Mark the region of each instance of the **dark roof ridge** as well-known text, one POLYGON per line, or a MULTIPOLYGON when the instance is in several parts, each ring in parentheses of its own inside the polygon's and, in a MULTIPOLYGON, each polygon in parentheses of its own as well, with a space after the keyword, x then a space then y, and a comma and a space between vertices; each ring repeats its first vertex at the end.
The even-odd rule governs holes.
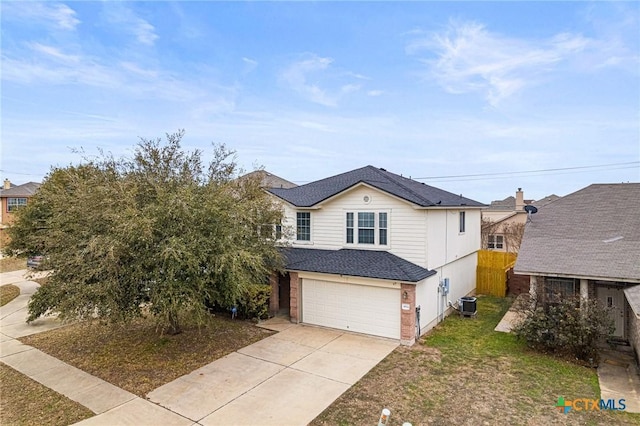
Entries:
POLYGON ((396 184, 400 186, 407 191, 414 195, 418 198, 424 201, 428 204, 434 205, 434 202, 421 196, 421 195, 417 193, 403 183, 399 181, 395 178, 397 177, 401 179, 407 179, 394 173, 384 170, 384 172, 380 169, 373 166, 366 166, 372 168, 379 174, 392 181, 396 184))

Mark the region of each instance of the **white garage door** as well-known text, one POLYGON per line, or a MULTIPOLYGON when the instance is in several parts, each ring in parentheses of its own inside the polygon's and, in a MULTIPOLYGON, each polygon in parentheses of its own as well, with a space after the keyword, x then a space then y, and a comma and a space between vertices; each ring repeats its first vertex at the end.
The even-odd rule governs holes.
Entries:
POLYGON ((349 284, 317 280, 302 279, 302 322, 322 326, 385 337, 399 339, 401 326, 400 313, 400 290, 370 286, 349 284))

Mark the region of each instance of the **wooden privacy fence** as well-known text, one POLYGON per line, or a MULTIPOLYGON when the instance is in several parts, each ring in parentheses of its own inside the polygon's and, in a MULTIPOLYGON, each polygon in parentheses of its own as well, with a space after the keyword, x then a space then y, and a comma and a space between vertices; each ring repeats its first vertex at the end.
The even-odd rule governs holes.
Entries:
POLYGON ((476 293, 481 294, 492 295, 505 298, 507 289, 507 272, 515 263, 517 255, 513 253, 500 252, 487 250, 480 250, 478 253, 478 260, 476 276, 476 293))

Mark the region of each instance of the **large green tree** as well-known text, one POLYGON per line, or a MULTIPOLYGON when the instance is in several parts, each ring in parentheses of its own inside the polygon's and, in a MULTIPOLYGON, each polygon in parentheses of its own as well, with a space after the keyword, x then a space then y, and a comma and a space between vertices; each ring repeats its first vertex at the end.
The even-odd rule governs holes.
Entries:
POLYGON ((213 146, 212 160, 205 165, 202 151, 187 152, 180 147, 184 131, 167 136, 167 141, 142 139, 137 145, 133 156, 118 158, 105 154, 69 167, 52 169, 37 193, 17 216, 17 222, 8 230, 11 240, 7 248, 9 253, 21 252, 45 254, 45 262, 42 267, 53 271, 48 284, 38 289, 29 303, 29 322, 46 313, 56 312, 64 319, 80 319, 98 317, 121 321, 148 314, 153 315, 171 333, 178 333, 184 320, 202 321, 207 314, 205 303, 231 307, 249 285, 263 282, 272 270, 281 268, 282 260, 271 232, 272 226, 281 220, 282 211, 260 187, 258 180, 236 179, 237 169, 233 154, 222 145, 213 146))

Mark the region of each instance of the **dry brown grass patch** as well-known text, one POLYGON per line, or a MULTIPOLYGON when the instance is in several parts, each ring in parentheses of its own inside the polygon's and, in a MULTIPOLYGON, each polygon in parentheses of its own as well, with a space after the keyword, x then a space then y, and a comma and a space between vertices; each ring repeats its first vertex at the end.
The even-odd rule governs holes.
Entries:
POLYGON ((0 362, 0 382, 2 386, 0 394, 0 424, 4 425, 65 426, 93 416, 93 412, 79 404, 48 388, 5 365, 0 362))
POLYGON ((26 258, 22 257, 3 257, 0 261, 0 273, 9 272, 20 270, 27 269, 26 262, 26 258))
POLYGON ((104 324, 98 321, 71 325, 66 327, 19 339, 24 343, 35 347, 78 368, 142 397, 154 389, 232 352, 272 334, 272 332, 256 327, 252 323, 212 316, 206 326, 200 328, 185 326, 183 333, 175 335, 160 335, 153 321, 149 319, 136 320, 127 325, 104 324))
POLYGON ((20 289, 16 286, 11 284, 8 284, 0 286, 0 307, 5 305, 20 295, 20 289))

